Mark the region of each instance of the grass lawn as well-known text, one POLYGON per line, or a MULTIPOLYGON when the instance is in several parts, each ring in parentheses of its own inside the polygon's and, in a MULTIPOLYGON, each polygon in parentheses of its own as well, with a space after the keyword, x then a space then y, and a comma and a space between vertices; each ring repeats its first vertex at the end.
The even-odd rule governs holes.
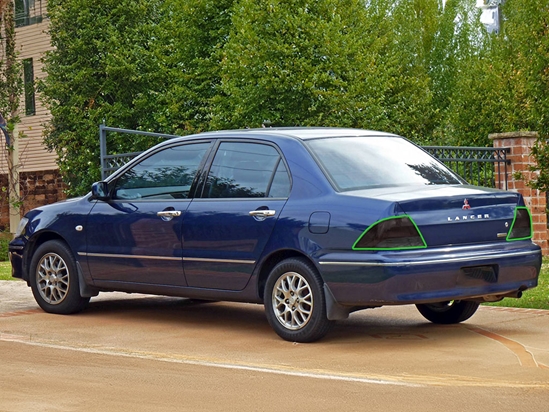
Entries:
POLYGON ((0 280, 13 280, 15 279, 11 277, 11 267, 10 262, 0 262, 0 280))
MULTIPOLYGON (((544 258, 538 286, 539 287, 526 291, 523 295, 521 299, 506 298, 499 302, 486 304, 492 306, 498 306, 511 307, 544 309, 549 310, 549 258, 544 258)), ((11 276, 11 267, 9 262, 0 262, 0 280, 15 280, 11 276)))
POLYGON ((536 288, 525 291, 520 299, 506 298, 499 302, 487 304, 487 305, 494 306, 543 309, 549 310, 549 257, 544 257, 542 267, 537 287, 536 288))

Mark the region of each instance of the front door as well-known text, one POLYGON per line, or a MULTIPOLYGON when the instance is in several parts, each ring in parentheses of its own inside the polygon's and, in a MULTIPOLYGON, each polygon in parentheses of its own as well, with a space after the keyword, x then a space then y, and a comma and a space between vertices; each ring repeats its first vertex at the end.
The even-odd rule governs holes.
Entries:
POLYGON ((90 272, 94 280, 149 284, 185 286, 182 259, 181 225, 190 202, 189 194, 199 168, 212 142, 202 142, 182 144, 166 147, 150 155, 109 183, 111 201, 97 201, 90 214, 86 230, 88 247, 86 253, 90 272))

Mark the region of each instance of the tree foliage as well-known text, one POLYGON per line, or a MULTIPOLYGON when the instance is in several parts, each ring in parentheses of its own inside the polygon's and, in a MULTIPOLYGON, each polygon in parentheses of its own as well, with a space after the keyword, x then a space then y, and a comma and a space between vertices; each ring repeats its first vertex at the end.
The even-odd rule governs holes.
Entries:
MULTIPOLYGON (((537 130, 547 137, 549 104, 547 100, 548 60, 547 12, 549 0, 507 0, 503 9, 506 19, 502 35, 488 35, 480 22, 476 0, 433 0, 168 0, 48 0, 53 49, 44 60, 48 75, 41 88, 53 117, 45 139, 47 146, 58 154, 60 168, 71 194, 83 194, 99 175, 98 125, 103 121, 111 126, 182 135, 212 129, 272 126, 335 126, 377 129, 403 134, 419 143, 489 145, 488 133, 524 129, 537 130)), ((151 140, 114 136, 110 152, 137 151, 151 144, 151 140)))
POLYGON ((538 171, 538 176, 531 183, 533 187, 549 192, 549 147, 547 143, 549 138, 549 0, 507 0, 503 7, 503 12, 506 17, 503 28, 503 36, 498 37, 495 42, 496 46, 492 58, 499 71, 497 87, 499 103, 497 107, 500 120, 496 131, 514 131, 519 130, 538 131, 539 138, 532 152, 537 162, 531 169, 538 171))
POLYGON ((375 128, 420 136, 430 96, 427 74, 424 65, 416 63, 416 51, 421 52, 421 45, 412 44, 414 37, 403 22, 402 13, 394 11, 392 2, 379 2, 378 7, 364 8, 364 2, 357 0, 329 0, 313 2, 302 0, 282 0, 266 2, 242 0, 234 11, 232 28, 229 38, 222 51, 220 93, 215 98, 213 126, 222 128, 257 127, 264 125, 289 126, 341 126, 375 128), (409 41, 415 49, 412 54, 409 41), (397 23, 400 30, 394 30, 397 23))
POLYGON ((11 130, 14 124, 17 120, 17 112, 19 104, 19 100, 22 90, 21 66, 17 59, 15 40, 14 5, 12 1, 0 0, 0 40, 3 45, 3 55, 0 61, 0 112, 6 119, 11 130))
MULTIPOLYGON (((86 193, 92 180, 99 177, 98 125, 103 121, 112 126, 146 130, 162 128, 155 117, 157 103, 169 85, 165 57, 170 51, 169 38, 162 25, 167 19, 167 11, 160 0, 96 0, 92 1, 76 0, 49 0, 48 11, 51 22, 50 32, 54 49, 46 55, 44 62, 48 77, 40 86, 52 116, 52 120, 45 139, 47 146, 57 152, 60 170, 71 194, 86 193)), ((121 140, 116 143, 122 147, 127 145, 121 140)), ((138 150, 141 142, 134 142, 138 150)))
MULTIPOLYGON (((89 190, 90 183, 100 177, 98 127, 103 121, 109 126, 149 131, 182 134, 207 129, 211 96, 215 91, 217 72, 216 51, 226 35, 224 28, 229 25, 231 1, 175 0, 48 0, 48 10, 53 50, 48 52, 44 60, 47 78, 40 84, 44 99, 52 114, 52 119, 45 137, 46 146, 57 153, 59 166, 70 195, 82 194, 89 190)), ((110 151, 119 153, 144 149, 152 144, 149 138, 129 138, 115 134, 110 151)))
POLYGON ((0 164, 8 176, 7 185, 2 187, 0 193, 0 203, 6 202, 11 207, 17 208, 21 205, 24 194, 24 189, 20 184, 17 178, 19 165, 14 162, 14 139, 21 137, 14 135, 15 126, 19 119, 18 114, 19 101, 22 91, 22 75, 21 65, 17 60, 15 37, 14 3, 12 1, 0 0, 0 41, 3 47, 0 63, 0 138, 1 145, 0 150, 2 157, 0 164))

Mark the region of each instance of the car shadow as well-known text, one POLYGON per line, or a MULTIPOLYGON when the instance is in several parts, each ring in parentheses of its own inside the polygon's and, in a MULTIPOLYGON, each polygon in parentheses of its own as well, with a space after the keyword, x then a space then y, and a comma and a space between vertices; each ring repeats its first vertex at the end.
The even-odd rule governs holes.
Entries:
MULTIPOLYGON (((217 329, 221 330, 228 326, 232 332, 240 333, 246 331, 274 338, 279 339, 268 324, 263 305, 199 300, 183 298, 145 295, 129 295, 129 298, 98 300, 92 300, 87 308, 77 316, 84 318, 107 317, 111 320, 115 319, 160 325, 201 328, 211 331, 217 329)), ((318 343, 341 344, 371 341, 412 342, 427 342, 433 339, 441 340, 461 338, 466 339, 471 338, 471 333, 460 325, 435 325, 418 316, 410 315, 403 316, 391 315, 390 309, 381 309, 355 312, 348 319, 335 322, 327 335, 318 343)), ((415 308, 409 306, 410 313, 415 315, 415 308)))
POLYGON ((265 316, 262 305, 254 304, 232 303, 173 297, 148 296, 133 297, 126 299, 92 300, 89 305, 79 316, 86 317, 115 317, 127 319, 136 319, 142 322, 150 322, 158 325, 162 323, 181 326, 190 325, 202 325, 208 329, 230 324, 232 329, 249 329, 264 330, 268 331, 270 327, 265 316))

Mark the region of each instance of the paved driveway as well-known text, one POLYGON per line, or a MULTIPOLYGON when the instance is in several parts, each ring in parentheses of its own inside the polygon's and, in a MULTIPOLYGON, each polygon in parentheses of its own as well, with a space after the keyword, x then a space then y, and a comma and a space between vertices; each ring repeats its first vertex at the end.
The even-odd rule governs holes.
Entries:
POLYGON ((22 282, 0 282, 0 411, 149 410, 274 410, 350 410, 417 411, 449 409, 461 411, 544 411, 549 409, 549 311, 482 307, 469 321, 459 325, 443 326, 427 323, 412 306, 383 308, 355 313, 347 320, 338 322, 325 339, 313 344, 296 344, 280 340, 268 326, 262 306, 219 302, 200 304, 184 299, 108 293, 93 299, 88 309, 81 314, 66 316, 45 314, 34 303, 30 289, 22 282))

